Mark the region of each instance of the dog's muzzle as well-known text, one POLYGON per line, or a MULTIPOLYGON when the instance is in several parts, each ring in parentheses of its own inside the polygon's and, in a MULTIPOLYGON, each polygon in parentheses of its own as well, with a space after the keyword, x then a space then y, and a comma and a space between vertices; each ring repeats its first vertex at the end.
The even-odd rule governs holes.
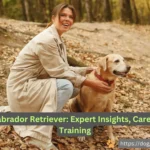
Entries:
POLYGON ((128 72, 130 71, 131 67, 132 66, 127 66, 126 69, 126 71, 122 72, 120 72, 116 70, 113 71, 113 72, 115 75, 125 77, 128 72))

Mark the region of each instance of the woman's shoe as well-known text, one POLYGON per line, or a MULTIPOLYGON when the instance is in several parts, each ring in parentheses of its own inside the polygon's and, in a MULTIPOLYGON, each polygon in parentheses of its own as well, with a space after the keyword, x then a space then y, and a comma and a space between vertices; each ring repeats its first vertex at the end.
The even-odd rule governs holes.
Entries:
POLYGON ((7 112, 5 113, 10 112, 11 112, 10 107, 8 106, 0 106, 0 112, 7 112))

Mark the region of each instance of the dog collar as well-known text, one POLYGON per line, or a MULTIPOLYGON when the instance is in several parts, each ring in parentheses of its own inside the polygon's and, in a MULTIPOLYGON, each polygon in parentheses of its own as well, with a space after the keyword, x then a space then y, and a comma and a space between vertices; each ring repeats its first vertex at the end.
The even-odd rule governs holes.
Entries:
POLYGON ((104 79, 95 71, 94 75, 100 80, 105 82, 109 84, 110 85, 114 83, 114 79, 113 81, 106 80, 104 79))

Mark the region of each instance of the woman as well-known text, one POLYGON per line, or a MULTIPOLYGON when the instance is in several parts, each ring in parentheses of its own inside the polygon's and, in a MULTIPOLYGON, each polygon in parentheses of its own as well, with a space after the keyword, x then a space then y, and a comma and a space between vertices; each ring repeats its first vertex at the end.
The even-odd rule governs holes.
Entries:
MULTIPOLYGON (((52 25, 50 26, 31 40, 22 50, 19 54, 15 62, 12 67, 8 78, 7 85, 7 90, 8 102, 12 112, 53 112, 60 111, 69 99, 77 94, 77 90, 83 85, 89 86, 98 91, 109 92, 112 90, 106 83, 100 81, 96 82, 88 80, 84 76, 93 69, 89 68, 69 67, 67 60, 66 49, 61 37, 62 34, 70 29, 74 22, 76 17, 75 10, 72 5, 64 4, 58 4, 54 9, 52 13, 52 25)), ((42 148, 48 150, 52 148, 56 150, 58 149, 51 143, 52 130, 52 126, 14 126, 15 131, 22 137, 29 137, 29 143, 33 144, 42 148)))

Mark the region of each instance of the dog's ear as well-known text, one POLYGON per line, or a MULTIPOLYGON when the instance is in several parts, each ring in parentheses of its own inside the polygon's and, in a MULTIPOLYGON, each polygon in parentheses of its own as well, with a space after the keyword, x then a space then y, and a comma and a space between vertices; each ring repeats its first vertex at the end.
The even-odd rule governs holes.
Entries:
POLYGON ((107 56, 103 57, 99 60, 99 66, 101 69, 102 67, 105 72, 107 68, 107 60, 108 60, 107 56))

